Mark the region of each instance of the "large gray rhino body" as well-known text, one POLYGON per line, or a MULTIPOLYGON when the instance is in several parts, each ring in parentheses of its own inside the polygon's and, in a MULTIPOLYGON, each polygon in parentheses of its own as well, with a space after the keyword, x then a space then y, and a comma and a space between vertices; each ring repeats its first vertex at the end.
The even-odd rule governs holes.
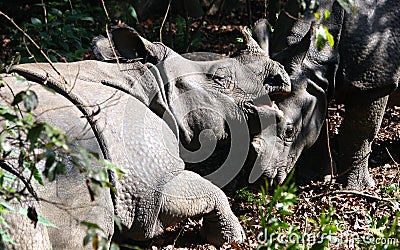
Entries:
POLYGON ((315 35, 310 35, 313 31, 312 23, 315 17, 307 8, 304 18, 298 20, 291 18, 301 11, 297 1, 290 1, 285 11, 280 15, 273 34, 271 50, 272 58, 283 63, 291 78, 292 84, 292 92, 289 96, 277 99, 277 104, 285 114, 287 126, 291 127, 290 132, 280 140, 286 144, 281 148, 287 158, 281 164, 266 170, 268 177, 281 179, 292 169, 303 151, 305 152, 298 163, 297 173, 303 178, 311 179, 315 177, 330 173, 325 126, 328 101, 333 97, 339 102, 345 103, 346 112, 339 139, 339 149, 337 161, 337 172, 345 187, 358 190, 373 186, 374 182, 368 171, 368 160, 371 149, 371 144, 380 126, 389 94, 398 86, 400 71, 400 53, 398 39, 400 35, 400 21, 399 2, 395 0, 381 0, 377 1, 355 1, 355 13, 347 13, 334 1, 321 1, 318 12, 330 11, 330 18, 325 23, 336 41, 332 48, 327 45, 321 52, 315 48, 315 35))
MULTIPOLYGON (((114 231, 111 214, 115 213, 122 220, 123 230, 116 239, 120 241, 149 239, 162 233, 166 227, 186 218, 198 215, 204 215, 203 230, 208 241, 217 245, 233 240, 242 241, 244 236, 238 220, 232 212, 225 194, 211 182, 190 171, 184 170, 184 162, 181 158, 183 147, 189 148, 186 154, 191 155, 190 149, 197 149, 200 142, 216 139, 223 140, 231 138, 232 128, 243 130, 241 147, 248 147, 250 135, 256 132, 248 129, 252 119, 274 119, 280 114, 268 99, 268 94, 260 81, 240 63, 233 59, 211 62, 194 62, 183 58, 162 44, 154 44, 130 32, 126 50, 120 53, 148 59, 149 63, 140 62, 116 63, 93 61, 54 64, 56 71, 48 64, 28 64, 16 66, 13 70, 33 81, 40 83, 46 82, 57 94, 46 91, 40 84, 33 83, 32 89, 38 94, 40 105, 36 111, 40 118, 66 131, 70 136, 77 137, 76 143, 98 153, 126 171, 121 181, 112 177, 117 192, 114 196, 104 190, 95 203, 91 203, 81 174, 71 166, 65 174, 52 183, 38 191, 40 197, 50 201, 62 202, 60 208, 51 203, 41 202, 35 205, 39 212, 59 227, 58 229, 40 227, 39 237, 26 221, 17 221, 13 226, 18 248, 34 249, 52 244, 54 249, 81 249, 82 238, 85 234, 84 228, 77 223, 82 220, 95 222, 105 229, 105 236, 110 238, 114 231), (203 140, 200 135, 202 130, 213 131, 212 137, 207 132, 203 140)), ((22 87, 12 77, 5 76, 6 81, 16 94, 22 87)), ((256 121, 256 130, 268 127, 268 123, 256 121)), ((11 93, 3 94, 8 89, 2 88, 2 95, 12 99, 11 93)), ((281 76, 286 72, 277 70, 281 76)))

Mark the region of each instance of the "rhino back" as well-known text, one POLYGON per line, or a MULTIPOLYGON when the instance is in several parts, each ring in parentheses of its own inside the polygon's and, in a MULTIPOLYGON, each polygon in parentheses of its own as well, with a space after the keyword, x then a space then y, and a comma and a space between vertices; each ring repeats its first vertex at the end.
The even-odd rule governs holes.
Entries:
POLYGON ((400 2, 396 0, 382 0, 376 1, 368 0, 366 1, 355 1, 356 14, 348 13, 345 15, 340 43, 341 67, 341 71, 339 77, 343 77, 344 81, 354 87, 363 90, 383 87, 387 88, 391 91, 397 87, 400 74, 400 55, 398 39, 400 35, 400 2))

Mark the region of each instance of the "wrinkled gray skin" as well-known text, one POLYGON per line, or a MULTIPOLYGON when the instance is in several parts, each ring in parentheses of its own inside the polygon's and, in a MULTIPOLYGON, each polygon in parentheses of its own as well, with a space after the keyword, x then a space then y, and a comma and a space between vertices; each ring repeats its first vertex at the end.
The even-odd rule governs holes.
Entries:
MULTIPOLYGON (((33 82, 31 88, 39 97, 40 105, 36 111, 40 118, 67 132, 69 136, 78 138, 71 147, 78 145, 86 147, 123 168, 126 173, 120 181, 111 173, 111 179, 118 192, 113 195, 104 190, 93 204, 90 200, 83 177, 72 165, 67 162, 68 170, 65 175, 58 177, 56 181, 37 190, 39 197, 56 203, 26 201, 22 205, 34 204, 38 212, 56 225, 57 229, 40 226, 36 229, 26 221, 10 215, 13 236, 18 245, 13 247, 20 249, 49 249, 51 244, 53 249, 82 249, 82 240, 86 230, 78 222, 84 220, 96 223, 105 230, 105 236, 110 239, 115 232, 115 241, 145 240, 159 235, 169 226, 190 217, 202 215, 204 237, 211 243, 216 245, 235 240, 239 242, 245 237, 238 220, 232 212, 225 194, 209 181, 190 171, 184 170, 184 163, 180 157, 179 139, 186 148, 196 148, 199 140, 196 136, 203 130, 210 129, 218 140, 229 138, 231 133, 226 126, 226 120, 242 129, 241 124, 252 127, 253 119, 257 119, 255 128, 259 130, 269 126, 261 120, 279 117, 279 112, 268 99, 268 93, 261 83, 248 69, 233 59, 212 62, 194 62, 183 58, 162 44, 149 42, 130 30, 122 29, 113 34, 117 52, 121 57, 121 63, 90 61, 54 64, 56 71, 48 64, 25 64, 16 66, 12 69, 33 82), (119 234, 113 229, 112 217, 113 213, 121 219, 124 230, 119 234), (42 86, 43 81, 58 93, 48 92, 42 86), (211 106, 215 112, 206 112, 202 108, 211 106), (122 63, 123 59, 138 58, 142 59, 122 63), (117 41, 119 32, 123 33, 122 41, 117 41)), ((9 88, 16 94, 26 87, 7 74, 5 79, 9 87, 1 89, 3 99, 13 100, 9 88)), ((247 131, 247 136, 258 131, 247 131)), ((291 85, 286 81, 285 86, 291 85)))
MULTIPOLYGON (((253 148, 250 144, 250 157, 246 159, 248 154, 250 141, 263 130, 263 139, 269 142, 267 146, 259 149, 266 158, 279 157, 279 153, 273 150, 276 132, 285 123, 278 123, 282 118, 282 113, 275 109, 275 104, 264 105, 265 100, 258 98, 254 99, 254 104, 239 99, 239 106, 247 107, 252 106, 251 110, 243 110, 247 120, 248 129, 238 127, 231 123, 232 119, 224 119, 228 122, 222 130, 223 125, 204 124, 204 121, 213 121, 217 113, 221 113, 219 104, 211 101, 198 105, 205 107, 199 112, 190 112, 188 117, 186 113, 182 116, 174 112, 174 107, 170 108, 175 116, 179 130, 181 146, 180 151, 181 158, 185 161, 187 168, 204 176, 218 186, 223 187, 240 172, 244 164, 246 170, 251 172, 250 184, 263 174, 259 164, 254 164, 258 155, 253 155, 253 148), (266 112, 262 109, 254 110, 254 107, 273 105, 272 117, 270 111, 266 112), (207 155, 210 148, 215 146, 215 151, 204 161, 198 160, 199 156, 207 155), (208 112, 204 108, 213 110, 212 114, 207 115, 213 119, 204 118, 204 113, 208 112), (227 136, 227 127, 234 132, 227 136), (195 129, 188 132, 188 128, 195 125, 195 129), (213 139, 217 139, 217 146, 212 143, 213 139), (248 135, 241 130, 248 130, 248 135), (213 133, 206 132, 210 128, 213 133), (236 143, 232 144, 233 139, 236 143)), ((114 53, 110 47, 108 39, 101 36, 94 40, 94 51, 99 60, 106 61, 115 61, 116 57, 123 61, 128 60, 137 60, 141 58, 143 62, 149 62, 156 64, 161 73, 168 72, 169 75, 161 75, 164 83, 175 82, 175 78, 181 71, 188 72, 195 72, 199 67, 191 68, 186 59, 195 60, 196 64, 217 69, 218 74, 228 76, 227 79, 216 79, 219 83, 231 88, 233 82, 244 83, 240 88, 245 97, 252 91, 246 85, 249 81, 254 86, 263 86, 269 95, 284 95, 290 92, 291 85, 289 77, 281 64, 271 59, 268 52, 260 47, 246 29, 241 30, 246 41, 244 48, 230 58, 222 57, 216 54, 208 53, 195 53, 179 56, 174 52, 169 56, 170 60, 160 63, 153 60, 150 53, 142 54, 128 50, 134 42, 133 36, 136 32, 131 27, 120 27, 113 30, 110 34, 116 53, 114 53), (221 61, 234 65, 230 68, 243 68, 246 70, 238 75, 238 70, 224 69, 219 69, 221 61), (243 80, 235 79, 240 76, 243 80)), ((225 190, 236 189, 236 184, 231 185, 225 190)), ((190 98, 198 99, 198 94, 194 93, 190 98)), ((235 181, 243 182, 238 177, 235 181)), ((193 102, 193 100, 186 100, 186 102, 193 102)), ((267 46, 264 42, 263 46, 267 46)))
MULTIPOLYGON (((286 126, 292 127, 286 135, 277 140, 276 146, 281 148, 282 155, 286 155, 286 159, 273 167, 264 169, 267 177, 281 181, 294 166, 300 155, 304 153, 297 164, 297 174, 304 180, 313 179, 330 173, 325 122, 328 101, 333 97, 339 102, 344 103, 346 111, 345 118, 340 131, 338 156, 336 162, 339 181, 343 183, 345 188, 359 190, 374 186, 374 181, 368 172, 368 160, 371 149, 371 144, 380 126, 389 94, 398 86, 400 70, 400 54, 398 40, 400 33, 400 2, 395 0, 381 0, 377 1, 355 1, 356 14, 346 13, 335 1, 320 1, 319 14, 329 9, 331 16, 326 23, 335 40, 335 46, 331 48, 327 45, 321 52, 315 48, 315 37, 311 23, 315 19, 311 13, 306 12, 304 19, 295 20, 282 12, 275 27, 270 49, 272 58, 282 63, 291 77, 292 93, 284 98, 276 98, 277 105, 284 112, 286 126)), ((297 1, 289 1, 286 12, 295 17, 299 11, 297 1)), ((268 159, 262 159, 264 167, 269 164, 268 159)))

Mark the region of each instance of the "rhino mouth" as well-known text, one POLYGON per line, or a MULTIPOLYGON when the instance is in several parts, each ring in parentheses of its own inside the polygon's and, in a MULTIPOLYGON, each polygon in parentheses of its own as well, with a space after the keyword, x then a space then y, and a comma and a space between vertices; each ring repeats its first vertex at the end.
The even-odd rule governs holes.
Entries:
POLYGON ((267 95, 259 97, 250 102, 246 102, 246 106, 250 108, 254 111, 258 113, 270 113, 281 118, 285 115, 284 114, 283 111, 279 109, 279 108, 275 103, 275 102, 270 100, 268 94, 267 95))

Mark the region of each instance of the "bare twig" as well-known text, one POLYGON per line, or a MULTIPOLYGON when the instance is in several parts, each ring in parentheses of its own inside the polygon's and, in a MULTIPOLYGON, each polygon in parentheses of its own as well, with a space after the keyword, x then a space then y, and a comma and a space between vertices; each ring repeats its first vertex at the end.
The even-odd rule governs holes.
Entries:
POLYGON ((6 19, 12 23, 14 27, 18 29, 25 37, 29 39, 29 40, 40 52, 53 69, 60 77, 65 83, 67 83, 63 76, 61 74, 55 67, 53 63, 50 58, 49 58, 35 41, 19 26, 14 22, 14 20, 7 15, 1 11, 0 10, 0 15, 4 16, 6 19))
POLYGON ((264 18, 267 18, 267 14, 268 4, 268 0, 265 0, 264 3, 264 18))
POLYGON ((398 177, 400 173, 399 165, 394 158, 386 146, 385 148, 389 156, 394 163, 397 169, 397 173, 396 173, 395 177, 397 180, 397 184, 399 187, 400 183, 400 178, 398 178, 398 177))
POLYGON ((162 21, 159 33, 160 42, 162 43, 163 42, 162 33, 163 28, 165 24, 166 19, 170 10, 171 5, 172 1, 173 0, 169 0, 169 1, 166 12, 162 21))
POLYGON ((397 168, 399 165, 393 157, 391 153, 390 152, 386 146, 385 148, 389 156, 396 166, 397 168))
POLYGON ((48 31, 48 23, 47 14, 47 10, 46 6, 44 2, 44 0, 41 0, 43 10, 44 14, 44 18, 46 31, 48 31))
POLYGON ((331 151, 330 144, 329 131, 328 124, 329 126, 329 121, 330 120, 326 119, 326 129, 327 145, 328 153, 330 164, 330 171, 331 177, 329 186, 330 185, 332 185, 334 177, 333 163, 331 151))
POLYGON ((386 198, 369 194, 358 191, 352 190, 333 190, 335 191, 325 192, 308 198, 312 199, 316 199, 319 198, 323 196, 327 196, 346 195, 354 195, 370 199, 374 199, 374 200, 386 202, 390 202, 390 203, 396 200, 397 199, 391 198, 386 198))
POLYGON ((112 51, 117 63, 119 69, 121 70, 119 59, 116 52, 114 47, 113 44, 112 40, 110 36, 108 24, 111 20, 108 13, 104 0, 101 0, 103 8, 104 11, 106 15, 107 21, 105 25, 106 33, 110 47, 111 47, 112 51))

